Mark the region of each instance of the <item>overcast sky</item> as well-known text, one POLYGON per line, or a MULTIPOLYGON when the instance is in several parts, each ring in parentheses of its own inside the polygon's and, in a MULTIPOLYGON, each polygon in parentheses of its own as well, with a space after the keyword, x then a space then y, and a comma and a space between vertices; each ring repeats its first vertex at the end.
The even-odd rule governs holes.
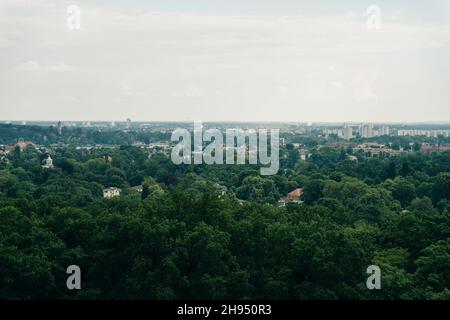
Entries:
POLYGON ((364 121, 387 122, 450 121, 450 1, 370 1, 218 0, 163 0, 157 1, 119 0, 79 1, 45 0, 0 0, 0 120, 123 120, 129 118, 138 121, 312 121, 364 121), (70 4, 81 7, 81 29, 72 31, 67 26, 67 8, 70 4), (366 27, 368 5, 377 5, 381 10, 381 22, 379 30, 366 27))

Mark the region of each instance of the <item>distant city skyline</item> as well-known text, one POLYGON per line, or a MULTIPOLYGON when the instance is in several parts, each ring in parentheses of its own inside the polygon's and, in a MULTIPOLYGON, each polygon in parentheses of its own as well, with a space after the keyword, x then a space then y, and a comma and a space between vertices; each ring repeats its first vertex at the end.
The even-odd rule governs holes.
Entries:
MULTIPOLYGON (((311 122, 307 121, 295 121, 291 120, 287 121, 232 121, 204 121, 205 124, 259 124, 280 124, 284 125, 309 126, 317 127, 326 126, 334 127, 338 126, 354 128, 360 126, 370 124, 376 126, 381 126, 385 125, 398 127, 407 126, 450 126, 450 121, 432 121, 410 122, 404 122, 368 121, 330 121, 326 122, 322 121, 311 122)), ((133 120, 128 118, 124 120, 57 120, 10 120, 0 119, 0 125, 10 124, 17 125, 28 125, 32 124, 45 125, 49 124, 59 127, 60 125, 64 126, 75 125, 94 126, 98 124, 106 125, 111 127, 115 127, 119 125, 127 126, 131 127, 136 125, 149 124, 162 124, 181 123, 193 125, 194 121, 178 120, 146 120, 142 119, 133 120), (127 119, 131 121, 128 125, 127 119)))
MULTIPOLYGON (((203 121, 205 123, 223 123, 227 124, 236 123, 246 123, 250 124, 269 123, 277 124, 300 125, 305 125, 310 124, 314 126, 329 125, 329 126, 342 125, 349 125, 353 127, 364 124, 371 123, 375 125, 393 125, 398 126, 407 125, 405 126, 414 125, 429 125, 433 126, 440 125, 450 125, 450 121, 391 121, 393 122, 387 121, 314 121, 300 120, 296 121, 291 119, 292 120, 281 121, 273 120, 275 121, 265 120, 261 121, 247 120, 203 121)), ((0 124, 28 125, 34 123, 50 123, 56 126, 60 121, 65 125, 72 123, 89 123, 93 124, 97 123, 108 124, 113 127, 119 124, 127 125, 127 119, 114 119, 86 120, 68 119, 64 120, 58 119, 36 119, 38 120, 30 119, 0 119, 0 124), (114 126, 110 124, 114 122, 114 126)), ((187 123, 191 124, 194 122, 190 120, 154 120, 136 119, 131 121, 133 124, 143 124, 147 123, 149 124, 166 123, 187 123)))
POLYGON ((0 117, 3 121, 124 121, 128 118, 137 121, 272 122, 331 122, 418 123, 450 121, 450 2, 442 0, 425 1, 332 1, 256 0, 124 1, 3 0, 0 4, 0 117), (70 30, 67 25, 69 4, 81 8, 81 29, 70 30), (379 28, 369 29, 367 8, 374 4, 380 9, 379 28))

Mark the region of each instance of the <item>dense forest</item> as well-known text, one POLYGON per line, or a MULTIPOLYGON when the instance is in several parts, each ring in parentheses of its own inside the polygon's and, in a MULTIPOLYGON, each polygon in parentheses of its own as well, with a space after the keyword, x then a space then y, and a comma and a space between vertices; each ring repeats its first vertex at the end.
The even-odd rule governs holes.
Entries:
POLYGON ((80 150, 71 146, 53 150, 54 169, 41 168, 46 155, 31 147, 21 151, 16 148, 7 161, 0 162, 0 299, 338 299, 450 299, 450 152, 424 155, 414 151, 399 157, 369 158, 357 153, 357 161, 347 160, 351 150, 324 147, 314 150, 307 161, 299 160, 298 151, 289 145, 282 149, 282 165, 278 175, 262 177, 255 166, 229 165, 205 166, 176 166, 162 153, 149 155, 146 149, 125 145, 120 147, 80 150), (382 290, 366 289, 366 267, 372 264, 379 265, 382 273, 382 290), (69 291, 66 286, 68 265, 79 265, 82 271, 82 290, 69 291), (278 205, 278 200, 297 187, 303 189, 302 204, 278 205), (122 196, 105 199, 102 192, 105 187, 117 187, 123 190, 122 196), (131 187, 143 185, 143 192, 134 192, 131 187), (224 194, 217 190, 217 184, 227 188, 224 194))

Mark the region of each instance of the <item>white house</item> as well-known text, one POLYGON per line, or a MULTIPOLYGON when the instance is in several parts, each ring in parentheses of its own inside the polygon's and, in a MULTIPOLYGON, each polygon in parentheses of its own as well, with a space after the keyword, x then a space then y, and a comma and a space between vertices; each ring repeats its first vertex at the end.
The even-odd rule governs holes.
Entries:
POLYGON ((120 196, 121 193, 121 189, 114 187, 108 187, 110 188, 103 189, 103 197, 106 198, 112 198, 118 196, 120 196))
POLYGON ((49 154, 47 158, 47 160, 46 158, 43 162, 42 168, 51 169, 54 167, 52 158, 51 158, 49 154))

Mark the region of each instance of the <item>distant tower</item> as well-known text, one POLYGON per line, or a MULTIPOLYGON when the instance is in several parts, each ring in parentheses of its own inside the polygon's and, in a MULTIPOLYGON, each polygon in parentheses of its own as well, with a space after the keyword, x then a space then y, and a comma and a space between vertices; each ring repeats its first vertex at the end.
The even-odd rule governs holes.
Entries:
POLYGON ((57 123, 58 133, 60 135, 62 134, 62 130, 64 125, 62 121, 60 121, 57 123))
POLYGON ((310 121, 307 125, 307 129, 308 135, 311 135, 312 131, 312 127, 313 125, 310 121))
POLYGON ((113 129, 116 125, 114 121, 111 121, 110 125, 113 129))
POLYGON ((366 126, 368 126, 368 137, 370 138, 374 136, 373 131, 373 123, 370 123, 366 126))
POLYGON ((131 120, 132 119, 128 118, 126 120, 126 129, 130 129, 131 127, 131 120))

